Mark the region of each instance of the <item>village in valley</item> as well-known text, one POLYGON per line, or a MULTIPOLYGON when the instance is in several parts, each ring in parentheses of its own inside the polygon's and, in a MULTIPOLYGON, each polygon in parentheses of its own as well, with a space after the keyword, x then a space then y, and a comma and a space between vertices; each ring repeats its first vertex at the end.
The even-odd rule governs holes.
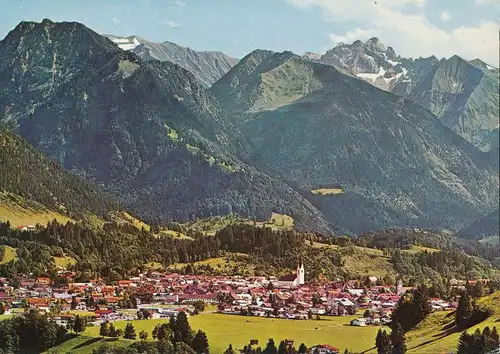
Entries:
MULTIPOLYGON (((281 277, 258 277, 169 274, 154 271, 109 284, 96 280, 85 283, 73 282, 74 271, 59 271, 59 275, 68 281, 64 284, 53 284, 49 278, 0 279, 0 301, 3 305, 3 315, 15 315, 31 308, 53 315, 56 323, 65 326, 74 321, 74 317, 79 314, 88 318, 87 326, 98 326, 105 322, 111 323, 115 321, 126 320, 170 319, 182 311, 188 316, 205 311, 230 316, 253 316, 294 320, 316 320, 326 316, 350 316, 346 324, 359 327, 385 325, 391 322, 391 314, 401 296, 412 287, 404 287, 400 279, 395 286, 377 285, 377 277, 368 277, 362 285, 359 280, 309 284, 305 282, 306 268, 301 259, 295 272, 281 277)), ((430 301, 434 311, 450 311, 456 309, 457 305, 435 297, 430 301)), ((324 343, 324 353, 334 353, 335 343, 324 343)))

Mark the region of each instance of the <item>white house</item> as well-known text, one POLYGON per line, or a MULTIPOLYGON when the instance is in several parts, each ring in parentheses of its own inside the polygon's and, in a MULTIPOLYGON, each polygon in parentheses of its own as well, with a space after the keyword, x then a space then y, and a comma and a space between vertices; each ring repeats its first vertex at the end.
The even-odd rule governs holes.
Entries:
POLYGON ((368 320, 367 318, 357 318, 359 319, 352 320, 350 324, 352 325, 350 326, 367 326, 368 320))

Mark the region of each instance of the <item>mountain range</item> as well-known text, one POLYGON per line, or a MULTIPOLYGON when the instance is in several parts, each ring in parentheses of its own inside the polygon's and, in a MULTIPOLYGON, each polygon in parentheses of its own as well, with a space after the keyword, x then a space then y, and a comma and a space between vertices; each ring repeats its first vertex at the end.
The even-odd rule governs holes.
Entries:
POLYGON ((119 37, 111 35, 106 36, 119 46, 122 50, 131 50, 145 60, 154 59, 162 61, 168 61, 176 64, 193 73, 195 77, 203 86, 208 88, 230 70, 238 61, 237 59, 230 57, 220 52, 212 51, 196 51, 167 41, 160 43, 152 42, 136 36, 126 37, 119 37))
POLYGON ((356 233, 392 226, 416 226, 425 228, 458 230, 498 207, 498 156, 494 146, 492 80, 499 72, 453 58, 445 62, 432 59, 411 60, 412 67, 376 39, 363 44, 364 54, 341 62, 338 48, 320 57, 310 54, 305 58, 290 52, 255 51, 238 61, 218 52, 198 52, 170 43, 153 43, 137 37, 101 36, 79 23, 45 21, 39 22, 22 22, 0 42, 0 122, 45 154, 54 158, 73 173, 97 183, 139 216, 150 222, 184 221, 206 216, 236 213, 249 218, 267 219, 272 211, 292 215, 298 228, 329 233, 356 233), (390 70, 385 63, 365 57, 383 50, 386 63, 402 61, 390 67, 396 71, 395 85, 378 88, 361 75, 368 70, 390 70), (460 81, 460 92, 445 93, 451 79, 460 81))
POLYGON ((431 111, 447 126, 482 150, 487 151, 495 148, 495 138, 498 134, 499 114, 499 99, 498 90, 499 70, 478 59, 467 61, 455 55, 451 58, 438 60, 435 56, 414 59, 401 57, 392 47, 388 47, 377 38, 372 38, 364 43, 358 40, 349 45, 342 43, 322 55, 307 52, 303 57, 307 59, 333 65, 348 73, 363 79, 379 88, 410 98, 431 111))
POLYGON ((375 228, 410 224, 440 228, 459 223, 477 208, 488 211, 496 205, 498 179, 496 159, 482 153, 447 128, 426 109, 412 101, 378 89, 357 78, 344 74, 333 66, 306 60, 290 52, 278 53, 258 50, 245 57, 211 88, 234 122, 253 145, 255 158, 266 166, 266 170, 284 177, 289 182, 307 192, 341 185, 344 195, 316 195, 313 199, 324 214, 342 228, 359 232, 369 224, 375 228))

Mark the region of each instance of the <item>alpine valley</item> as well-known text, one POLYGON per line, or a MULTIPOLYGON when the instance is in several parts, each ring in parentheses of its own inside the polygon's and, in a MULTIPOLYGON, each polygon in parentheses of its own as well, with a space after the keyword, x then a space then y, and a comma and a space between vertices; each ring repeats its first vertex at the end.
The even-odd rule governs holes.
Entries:
POLYGON ((500 290, 498 69, 478 59, 469 61, 462 58, 404 58, 375 38, 350 44, 341 43, 324 54, 281 52, 257 49, 238 59, 216 51, 198 51, 170 42, 156 43, 135 35, 99 34, 79 22, 20 22, 0 43, 0 353, 165 353, 186 354, 387 353, 474 353, 488 353, 499 346, 500 290))
MULTIPOLYGON (((425 58, 403 58, 376 38, 347 45, 342 43, 323 55, 311 53, 302 56, 289 52, 277 53, 259 49, 238 60, 219 52, 200 52, 168 42, 156 43, 134 36, 101 35, 77 22, 55 23, 47 19, 40 22, 22 22, 0 42, 0 122, 11 142, 16 134, 71 173, 105 191, 123 208, 152 224, 191 221, 212 216, 234 214, 253 220, 268 220, 273 213, 290 216, 296 229, 331 234, 357 234, 392 227, 407 227, 456 232, 498 209, 498 70, 480 60, 468 61, 456 56, 449 59, 425 58)), ((13 158, 6 149, 6 160, 13 158)))

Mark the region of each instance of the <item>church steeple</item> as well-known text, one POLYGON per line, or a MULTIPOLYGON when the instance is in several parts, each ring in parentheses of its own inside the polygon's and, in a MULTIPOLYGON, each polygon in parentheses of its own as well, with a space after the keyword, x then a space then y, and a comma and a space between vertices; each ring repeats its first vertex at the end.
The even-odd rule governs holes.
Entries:
POLYGON ((305 282, 305 267, 304 267, 302 255, 300 255, 299 261, 297 265, 297 271, 296 275, 297 275, 296 282, 297 284, 295 285, 303 285, 305 282))

